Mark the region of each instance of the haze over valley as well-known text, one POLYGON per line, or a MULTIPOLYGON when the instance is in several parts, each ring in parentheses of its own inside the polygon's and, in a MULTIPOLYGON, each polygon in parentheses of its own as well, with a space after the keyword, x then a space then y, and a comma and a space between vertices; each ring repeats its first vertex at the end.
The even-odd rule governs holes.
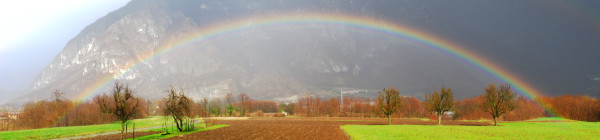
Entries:
MULTIPOLYGON (((1 102, 7 104, 49 99, 55 89, 61 90, 71 99, 85 100, 110 90, 110 85, 116 80, 127 83, 136 88, 138 95, 152 100, 164 96, 169 85, 181 86, 191 98, 196 99, 222 97, 227 93, 246 93, 256 99, 291 102, 309 93, 324 98, 339 96, 340 87, 353 96, 374 98, 378 90, 391 86, 397 87, 402 95, 420 98, 441 86, 451 87, 455 90, 457 98, 473 97, 482 93, 483 87, 491 83, 507 83, 503 77, 487 72, 488 68, 460 59, 460 55, 446 52, 443 45, 427 44, 429 40, 412 37, 410 33, 401 35, 374 29, 368 25, 350 25, 342 22, 338 24, 317 20, 304 20, 321 16, 324 20, 343 16, 376 23, 382 23, 381 27, 400 27, 433 36, 456 45, 496 65, 546 95, 581 94, 596 96, 600 93, 600 66, 595 63, 599 59, 598 22, 584 17, 574 17, 561 12, 548 17, 554 6, 543 6, 533 2, 512 3, 508 1, 486 3, 453 1, 389 1, 385 0, 365 1, 325 0, 310 2, 298 1, 288 2, 264 0, 250 1, 241 0, 225 1, 188 1, 134 0, 100 18, 63 44, 62 49, 39 73, 26 73, 35 76, 25 88, 0 87, 1 102), (264 22, 268 18, 279 18, 300 19, 300 21, 264 22), (530 11, 526 8, 513 7, 536 7, 537 12, 530 11), (242 28, 230 31, 231 28, 242 28)), ((28 67, 12 67, 6 61, 18 62, 22 59, 41 59, 24 55, 3 58, 3 71, 17 71, 28 67)), ((11 83, 12 79, 2 78, 1 84, 11 83)), ((62 46, 57 43, 39 47, 62 46)), ((13 53, 5 50, 2 54, 13 53)))

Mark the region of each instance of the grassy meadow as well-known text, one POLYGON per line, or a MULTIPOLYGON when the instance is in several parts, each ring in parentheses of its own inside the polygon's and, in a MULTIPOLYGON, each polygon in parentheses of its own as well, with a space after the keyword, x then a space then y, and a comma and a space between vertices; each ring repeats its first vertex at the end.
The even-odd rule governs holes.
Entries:
MULTIPOLYGON (((34 129, 23 130, 7 131, 0 132, 0 139, 46 139, 61 138, 79 136, 94 134, 103 133, 107 132, 120 131, 121 127, 119 122, 114 122, 109 124, 93 125, 81 126, 59 127, 50 128, 34 129)), ((153 116, 148 118, 132 120, 131 123, 135 123, 136 130, 137 129, 162 126, 165 121, 165 118, 161 116, 153 116)), ((132 125, 128 126, 132 128, 132 125)))
POLYGON ((426 125, 347 125, 341 127, 352 139, 600 139, 600 122, 591 122, 573 121, 560 118, 541 118, 533 120, 520 122, 508 122, 500 123, 501 126, 448 126, 426 125))

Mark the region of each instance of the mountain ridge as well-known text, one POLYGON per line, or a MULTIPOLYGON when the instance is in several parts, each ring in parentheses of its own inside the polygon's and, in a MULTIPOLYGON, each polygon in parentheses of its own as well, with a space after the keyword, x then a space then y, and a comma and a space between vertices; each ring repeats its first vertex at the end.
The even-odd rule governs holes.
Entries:
MULTIPOLYGON (((482 87, 482 81, 490 80, 466 65, 442 55, 418 47, 414 43, 373 33, 365 33, 346 28, 326 26, 304 26, 284 28, 253 30, 216 39, 190 44, 146 61, 142 57, 145 53, 155 54, 164 47, 193 30, 217 23, 225 23, 230 20, 245 17, 251 18, 276 12, 294 12, 298 13, 317 9, 328 12, 350 12, 359 15, 376 15, 382 18, 375 6, 352 4, 352 1, 318 1, 324 4, 296 2, 299 4, 283 11, 280 3, 269 1, 243 1, 228 5, 213 1, 192 1, 188 3, 171 2, 158 0, 144 1, 134 0, 122 8, 108 14, 86 28, 69 42, 48 67, 44 69, 35 81, 30 92, 23 97, 27 100, 49 96, 54 89, 62 90, 71 98, 76 97, 100 79, 110 75, 135 87, 139 94, 144 97, 159 98, 165 93, 161 92, 170 85, 181 86, 196 100, 207 97, 220 97, 227 93, 247 93, 256 99, 275 100, 291 99, 311 93, 319 97, 333 97, 339 95, 339 88, 368 91, 355 96, 374 97, 377 90, 392 85, 398 86, 403 94, 411 96, 419 96, 441 86, 482 87), (124 75, 119 76, 124 69, 138 63, 141 64, 124 75), (452 75, 444 74, 436 68, 447 68, 452 75), (455 78, 463 82, 452 82, 455 78), (352 11, 357 9, 363 9, 358 12, 352 11)), ((389 1, 365 2, 374 5, 389 4, 389 1)), ((90 94, 99 94, 109 90, 105 88, 90 94)), ((466 92, 477 91, 473 89, 465 89, 466 92)))

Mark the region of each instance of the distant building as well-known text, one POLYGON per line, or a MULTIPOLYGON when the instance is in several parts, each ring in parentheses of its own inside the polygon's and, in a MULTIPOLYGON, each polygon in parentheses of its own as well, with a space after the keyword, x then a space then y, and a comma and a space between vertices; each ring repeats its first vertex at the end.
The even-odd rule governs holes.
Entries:
POLYGON ((0 120, 9 119, 17 119, 19 114, 18 112, 2 112, 4 113, 0 113, 0 120))

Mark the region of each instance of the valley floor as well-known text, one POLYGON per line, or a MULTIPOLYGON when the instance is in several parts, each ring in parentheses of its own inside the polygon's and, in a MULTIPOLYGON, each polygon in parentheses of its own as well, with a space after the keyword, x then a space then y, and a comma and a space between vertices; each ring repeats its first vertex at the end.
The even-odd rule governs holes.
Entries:
MULTIPOLYGON (((216 120, 215 124, 224 124, 228 125, 227 127, 211 130, 170 138, 171 139, 349 139, 349 138, 340 126, 347 125, 381 126, 387 123, 387 119, 381 118, 338 118, 334 117, 330 118, 310 118, 296 117, 294 118, 256 118, 232 120, 216 120)), ((393 119, 394 124, 430 125, 436 124, 436 122, 419 119, 393 119)), ((489 123, 485 122, 457 121, 453 121, 448 124, 457 125, 490 125, 489 123)))
MULTIPOLYGON (((425 119, 393 119, 393 125, 387 125, 387 118, 343 118, 339 117, 323 118, 288 117, 275 118, 268 117, 266 118, 217 118, 210 121, 217 125, 205 128, 201 122, 196 125, 198 129, 191 132, 181 132, 165 136, 161 135, 163 131, 159 128, 150 129, 143 133, 136 132, 136 136, 148 135, 140 139, 597 139, 600 132, 600 122, 585 122, 568 120, 557 118, 542 118, 528 121, 514 122, 501 122, 500 126, 495 126, 489 121, 451 121, 443 122, 444 126, 438 126, 436 121, 425 119)), ((0 132, 0 139, 43 139, 85 137, 92 139, 119 138, 117 134, 97 136, 99 134, 119 130, 113 126, 118 124, 106 124, 102 125, 65 127, 0 132)), ((141 126, 149 128, 163 125, 162 117, 152 117, 145 119, 134 120, 141 126)))

